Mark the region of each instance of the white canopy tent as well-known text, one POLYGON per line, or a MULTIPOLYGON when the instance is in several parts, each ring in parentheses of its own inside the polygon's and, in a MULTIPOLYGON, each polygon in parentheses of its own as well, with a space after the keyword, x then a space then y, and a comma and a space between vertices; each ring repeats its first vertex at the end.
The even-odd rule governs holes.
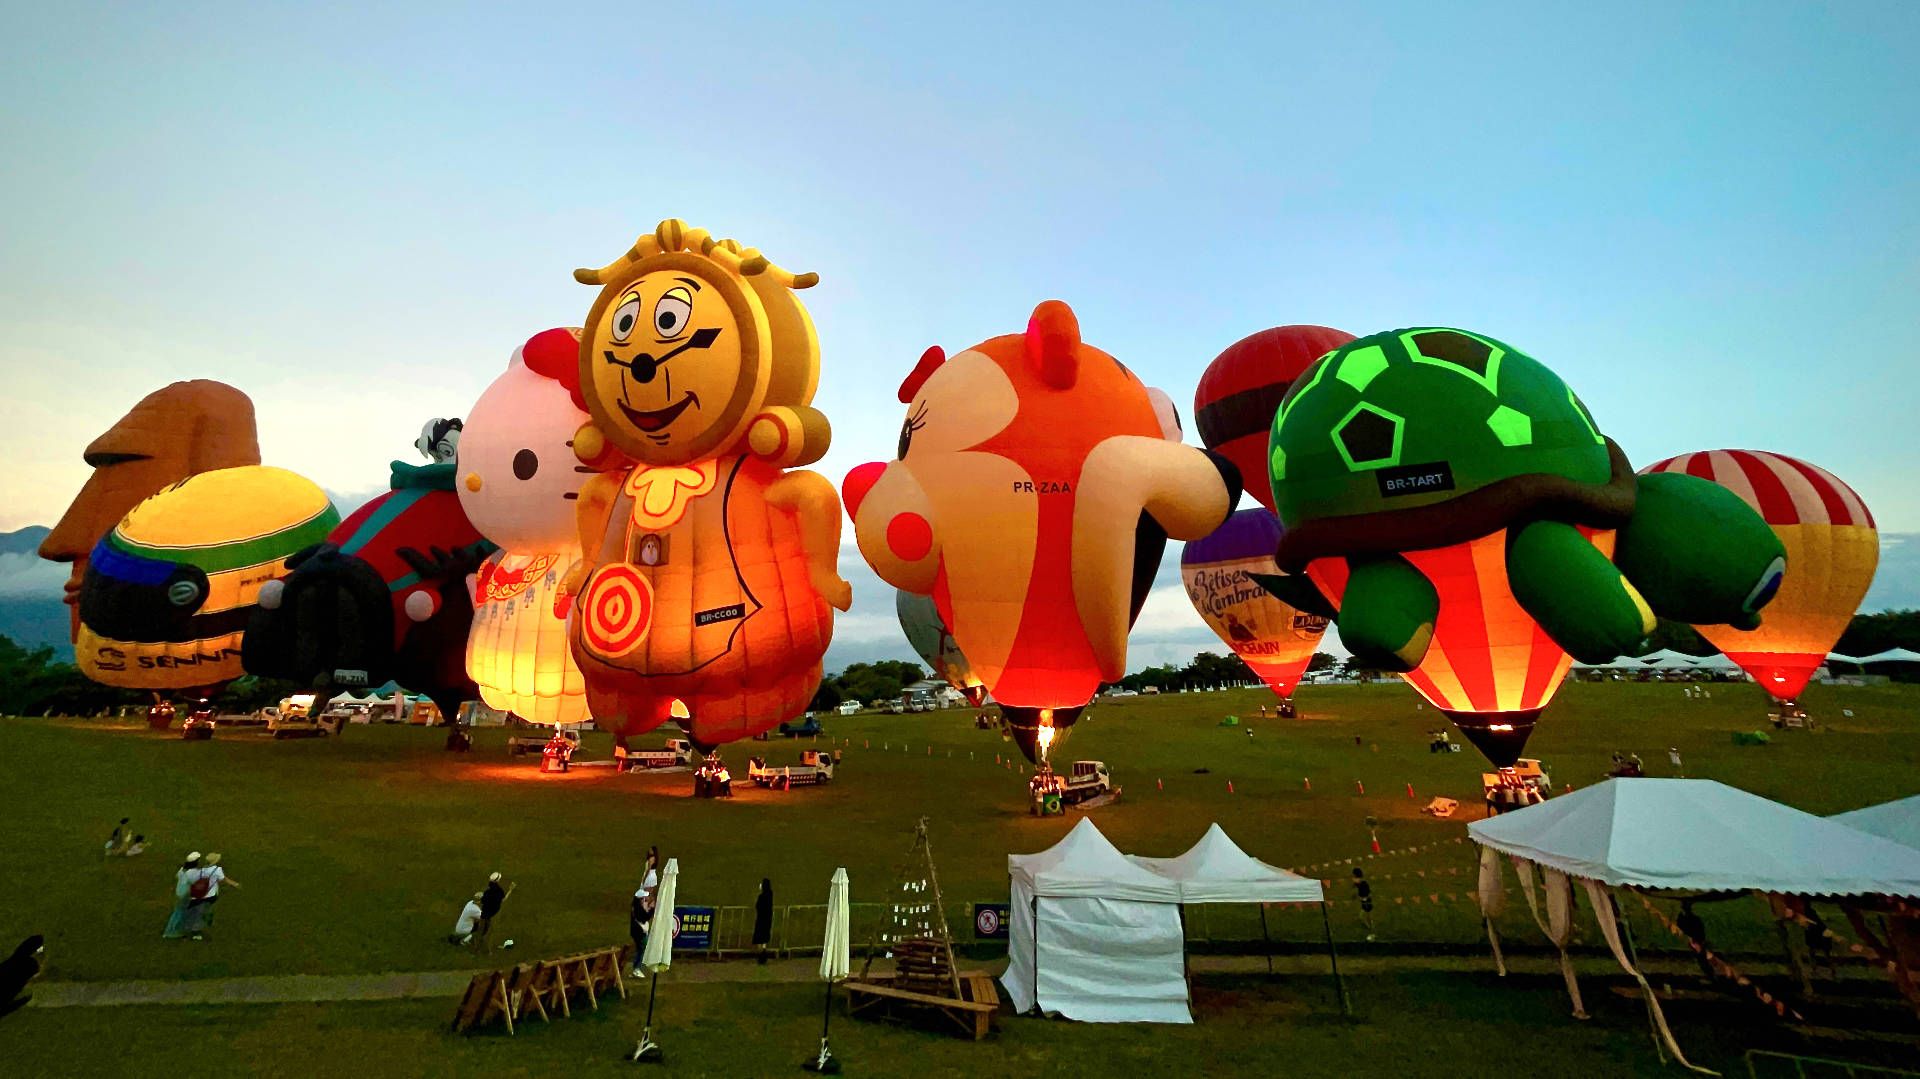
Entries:
POLYGON ((1215 822, 1187 852, 1173 858, 1155 858, 1126 854, 1127 860, 1176 884, 1181 903, 1317 903, 1325 900, 1321 882, 1265 863, 1245 853, 1215 822))
POLYGON ((1853 662, 1863 665, 1892 662, 1911 663, 1920 663, 1920 652, 1904 648, 1893 648, 1859 658, 1853 662))
POLYGON ((1916 849, 1920 849, 1920 794, 1910 797, 1833 815, 1828 820, 1916 849))
POLYGON ((1618 886, 1693 892, 1754 890, 1796 895, 1886 895, 1920 899, 1920 851, 1712 780, 1636 778, 1608 780, 1524 809, 1469 823, 1469 836, 1477 843, 1572 876, 1618 886))
POLYGON ((1085 817, 1052 848, 1034 854, 1010 856, 1009 967, 1000 979, 1018 1013, 1038 1008, 1082 1021, 1191 1023, 1184 972, 1184 942, 1179 911, 1181 892, 1177 884, 1130 861, 1085 817))
MULTIPOLYGON (((1267 939, 1266 903, 1320 903, 1326 928, 1330 962, 1343 1011, 1348 1007, 1344 987, 1339 978, 1337 955, 1326 913, 1324 889, 1320 880, 1301 876, 1248 855, 1228 836, 1217 822, 1213 824, 1194 845, 1181 855, 1164 859, 1127 854, 1128 860, 1178 885, 1182 903, 1250 903, 1259 905, 1263 941, 1267 939)), ((1271 953, 1267 957, 1268 973, 1272 971, 1271 953)))
POLYGON ((1637 658, 1643 666, 1652 666, 1664 663, 1668 666, 1672 666, 1675 662, 1690 665, 1697 663, 1701 657, 1694 656, 1671 649, 1661 649, 1637 658))
POLYGON ((1490 916, 1504 904, 1497 856, 1508 854, 1536 920, 1561 950, 1561 963, 1576 1016, 1585 1016, 1567 952, 1576 881, 1584 892, 1616 961, 1640 983, 1656 1033, 1680 1062, 1691 1069, 1665 1021, 1657 997, 1624 948, 1610 888, 1622 887, 1687 894, 1754 891, 1801 897, 1920 897, 1920 851, 1711 780, 1633 778, 1608 780, 1517 811, 1469 823, 1469 836, 1482 848, 1481 905, 1490 916), (1549 918, 1540 918, 1532 880, 1536 866, 1544 879, 1549 918))

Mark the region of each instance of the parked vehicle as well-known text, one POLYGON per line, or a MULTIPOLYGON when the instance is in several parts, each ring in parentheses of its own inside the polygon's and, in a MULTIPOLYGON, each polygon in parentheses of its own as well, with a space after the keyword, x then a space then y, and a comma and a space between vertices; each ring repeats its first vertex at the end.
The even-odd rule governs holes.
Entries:
POLYGON ((801 762, 796 766, 770 766, 760 757, 749 758, 749 779, 759 786, 789 789, 794 786, 824 784, 832 779, 836 763, 836 756, 831 752, 810 749, 802 751, 801 762))
POLYGON ((1068 775, 1063 776, 1047 767, 1037 771, 1030 781, 1030 813, 1034 815, 1055 815, 1064 812, 1065 807, 1118 791, 1112 782, 1107 766, 1102 761, 1075 761, 1068 775))
POLYGON ((800 722, 782 722, 777 729, 780 734, 787 737, 812 737, 817 736, 823 732, 823 728, 816 716, 810 713, 800 722))
POLYGON ((312 693, 300 693, 283 699, 275 712, 268 716, 268 730, 275 739, 318 737, 330 734, 338 735, 345 720, 345 716, 332 713, 321 715, 315 713, 316 695, 312 693))
POLYGON ((614 747, 618 771, 640 770, 648 770, 697 765, 703 759, 703 755, 697 752, 689 740, 682 738, 666 739, 665 748, 657 750, 629 750, 619 746, 614 747))

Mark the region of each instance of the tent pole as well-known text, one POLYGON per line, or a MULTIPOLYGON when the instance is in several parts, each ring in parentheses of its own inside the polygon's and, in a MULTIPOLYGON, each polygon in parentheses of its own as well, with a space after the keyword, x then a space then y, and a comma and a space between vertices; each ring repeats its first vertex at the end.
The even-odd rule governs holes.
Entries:
POLYGON ((1043 1018, 1045 1014, 1038 997, 1038 896, 1030 901, 1033 924, 1033 989, 1034 1012, 1043 1018))
POLYGON ((1263 947, 1265 954, 1267 973, 1270 977, 1273 972, 1272 956, 1273 956, 1265 908, 1266 904, 1262 902, 1259 907, 1263 938, 1263 947))
POLYGON ((1348 996, 1344 987, 1344 982, 1338 970, 1337 950, 1331 928, 1327 901, 1323 898, 1322 903, 1323 925, 1329 949, 1330 962, 1343 1016, 1352 1016, 1348 996))

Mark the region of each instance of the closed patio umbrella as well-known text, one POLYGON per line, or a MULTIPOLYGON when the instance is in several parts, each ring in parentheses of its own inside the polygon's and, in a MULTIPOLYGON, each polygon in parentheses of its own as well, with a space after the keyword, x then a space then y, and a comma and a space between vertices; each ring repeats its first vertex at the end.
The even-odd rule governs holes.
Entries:
POLYGON ((825 931, 819 975, 827 984, 822 1034, 817 1055, 802 1064, 804 1070, 826 1074, 838 1074, 841 1070, 840 1062, 830 1052, 828 1034, 834 983, 848 975, 850 969, 849 882, 846 869, 837 868, 830 882, 825 931))
POLYGON ((640 966, 652 975, 647 1017, 642 1036, 631 1057, 634 1062, 660 1062, 663 1058, 662 1050, 651 1038, 651 1024, 660 976, 671 967, 673 941, 677 928, 674 906, 679 872, 677 858, 668 858, 656 894, 654 912, 640 966))

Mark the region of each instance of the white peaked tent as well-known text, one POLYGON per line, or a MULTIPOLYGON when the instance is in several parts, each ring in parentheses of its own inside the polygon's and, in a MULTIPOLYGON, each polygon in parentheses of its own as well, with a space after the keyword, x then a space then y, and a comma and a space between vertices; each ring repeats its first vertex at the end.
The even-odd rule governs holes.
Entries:
POLYGON ((1795 895, 1888 895, 1920 899, 1920 851, 1715 781, 1692 779, 1636 778, 1611 780, 1573 791, 1528 808, 1469 823, 1469 836, 1478 844, 1574 876, 1617 886, 1695 892, 1755 890, 1795 895))
POLYGON ((1215 822, 1187 852, 1173 858, 1161 858, 1127 855, 1127 860, 1177 884, 1181 901, 1187 903, 1318 903, 1325 899, 1321 882, 1270 865, 1247 854, 1215 822))
POLYGON ((1891 662, 1920 663, 1920 653, 1909 649, 1901 648, 1894 648, 1866 656, 1860 657, 1853 662, 1863 665, 1891 662))
POLYGON ((1191 1023, 1184 972, 1184 942, 1179 910, 1180 886, 1128 860, 1086 817, 1045 852, 1008 856, 1011 893, 1009 924, 1009 967, 1000 979, 1018 1013, 1039 1009, 1082 1021, 1191 1023))
POLYGON ((1575 894, 1583 890, 1617 963, 1639 982, 1657 1036, 1682 1065, 1698 1072, 1679 1049, 1651 987, 1623 947, 1611 892, 1618 887, 1685 893, 1756 891, 1803 897, 1876 896, 1920 898, 1920 851, 1711 780, 1632 778, 1605 781, 1526 808, 1468 824, 1469 835, 1482 849, 1480 896, 1483 912, 1497 913, 1503 902, 1497 856, 1509 855, 1534 918, 1561 950, 1561 965, 1576 1017, 1585 1017, 1575 976, 1566 954, 1575 894), (1547 917, 1542 918, 1535 899, 1534 875, 1537 868, 1545 886, 1547 917))
POLYGON ((1670 668, 1678 664, 1690 666, 1696 664, 1700 658, 1672 649, 1661 649, 1637 658, 1643 666, 1664 666, 1670 668))
POLYGON ((1916 849, 1920 849, 1920 794, 1910 797, 1834 815, 1828 820, 1916 849))

